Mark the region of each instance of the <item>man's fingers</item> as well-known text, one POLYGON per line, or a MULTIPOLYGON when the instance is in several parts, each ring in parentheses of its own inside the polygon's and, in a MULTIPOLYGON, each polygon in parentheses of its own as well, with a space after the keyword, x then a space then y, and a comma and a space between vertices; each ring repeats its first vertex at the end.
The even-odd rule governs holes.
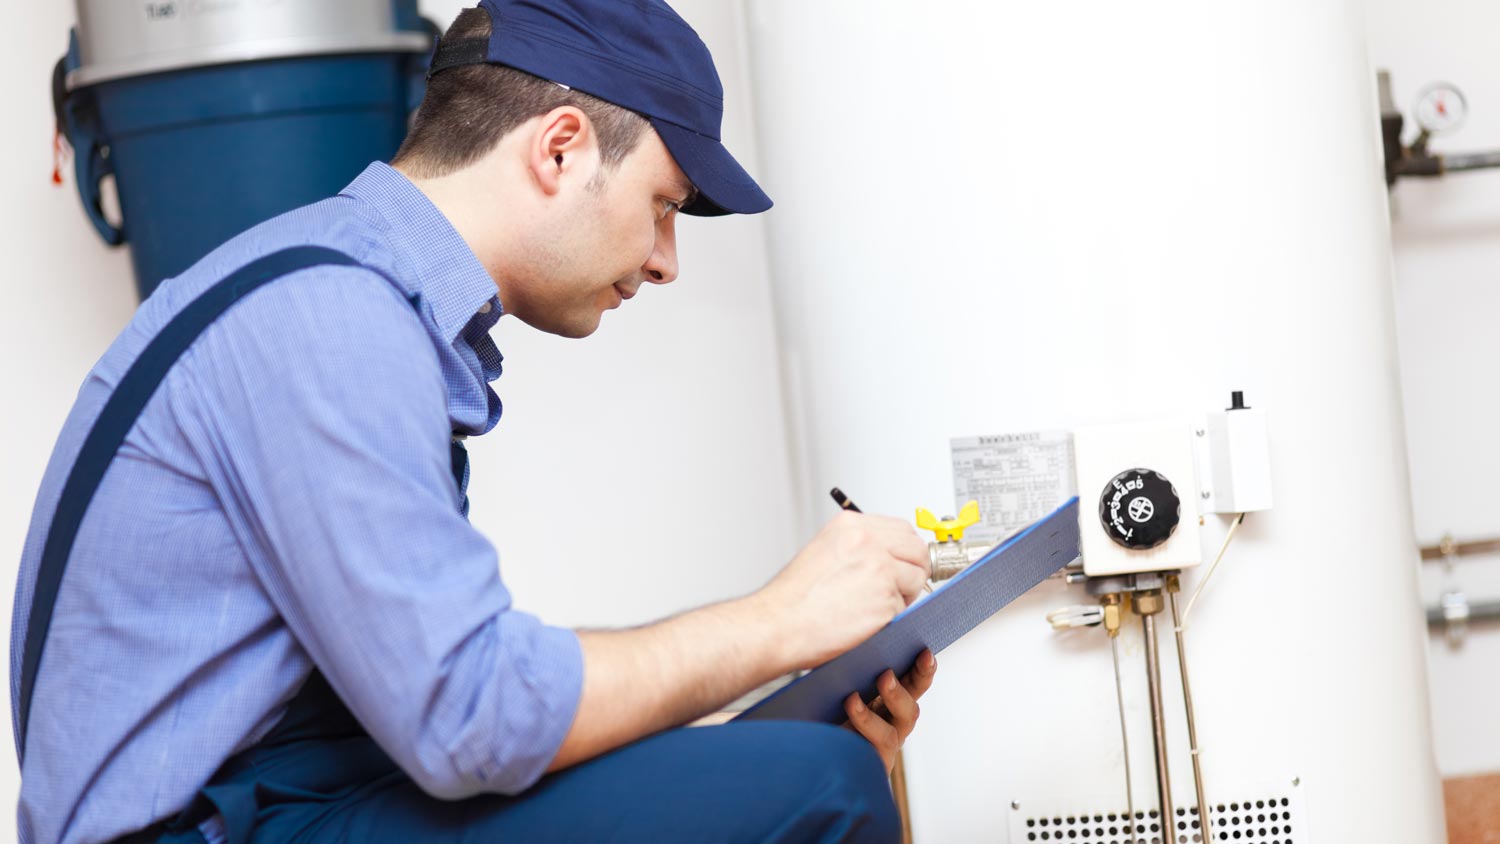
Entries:
MULTIPOLYGON (((887 750, 892 752, 900 746, 897 730, 887 719, 882 712, 877 712, 862 701, 858 692, 850 695, 845 702, 845 710, 849 718, 849 725, 869 740, 885 755, 887 750)), ((875 704, 884 710, 882 701, 875 704)))
POLYGON ((879 752, 889 771, 894 763, 895 755, 912 731, 921 711, 917 701, 930 687, 936 671, 936 661, 930 650, 924 650, 917 658, 911 670, 898 681, 893 671, 887 670, 875 681, 879 697, 869 706, 864 705, 859 693, 853 693, 844 700, 844 708, 849 720, 846 725, 866 738, 879 752))
MULTIPOLYGON (((930 650, 924 650, 916 659, 912 669, 902 677, 901 683, 914 700, 918 699, 929 690, 935 677, 936 661, 930 650)), ((889 721, 889 713, 882 699, 878 697, 871 703, 871 709, 889 721)))
POLYGON ((893 672, 888 670, 881 675, 877 682, 877 686, 886 709, 890 716, 890 724, 896 731, 898 742, 903 742, 913 729, 919 714, 919 707, 914 697, 903 685, 898 682, 893 672))
POLYGON ((891 554, 903 562, 916 566, 922 571, 924 580, 931 576, 931 558, 927 543, 906 525, 907 532, 893 543, 891 547, 891 554))
POLYGON ((910 523, 898 518, 886 516, 871 516, 871 522, 884 538, 891 555, 905 563, 917 566, 925 571, 930 577, 931 565, 927 542, 916 531, 910 523))
POLYGON ((927 573, 914 567, 903 563, 899 565, 897 573, 897 586, 908 606, 920 596, 927 581, 927 573))
POLYGON ((924 650, 918 657, 913 667, 902 679, 902 684, 910 695, 915 699, 919 698, 931 687, 936 671, 936 661, 930 650, 924 650))
POLYGON ((900 745, 900 740, 896 728, 866 706, 857 692, 846 698, 844 707, 849 720, 849 725, 870 742, 880 755, 888 771, 893 767, 894 756, 900 745))

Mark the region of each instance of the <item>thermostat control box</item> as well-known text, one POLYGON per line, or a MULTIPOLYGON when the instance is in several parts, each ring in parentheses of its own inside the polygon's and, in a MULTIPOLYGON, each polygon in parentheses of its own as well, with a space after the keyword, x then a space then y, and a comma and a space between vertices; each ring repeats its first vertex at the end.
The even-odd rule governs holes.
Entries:
POLYGON ((1188 568, 1202 563, 1198 503, 1200 499, 1193 442, 1199 427, 1186 420, 1086 427, 1074 431, 1074 451, 1079 508, 1081 546, 1085 575, 1095 577, 1188 568))

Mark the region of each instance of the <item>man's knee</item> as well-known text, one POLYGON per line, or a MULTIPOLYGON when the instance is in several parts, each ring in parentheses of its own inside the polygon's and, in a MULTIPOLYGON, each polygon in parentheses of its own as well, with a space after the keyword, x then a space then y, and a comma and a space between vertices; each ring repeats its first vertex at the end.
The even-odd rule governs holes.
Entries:
POLYGON ((901 837, 900 819, 891 795, 889 779, 878 754, 866 740, 851 731, 822 724, 782 723, 765 725, 769 734, 764 738, 775 747, 775 764, 764 772, 766 776, 778 780, 776 790, 792 803, 783 810, 788 824, 780 840, 852 841, 869 842, 899 841, 901 837))

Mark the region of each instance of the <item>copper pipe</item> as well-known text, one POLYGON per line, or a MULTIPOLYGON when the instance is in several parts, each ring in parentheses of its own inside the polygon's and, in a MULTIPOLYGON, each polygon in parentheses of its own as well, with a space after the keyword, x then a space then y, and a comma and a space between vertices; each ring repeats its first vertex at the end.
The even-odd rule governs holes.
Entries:
POLYGON ((1160 677, 1160 669, 1154 613, 1142 615, 1153 730, 1155 746, 1159 796, 1159 815, 1164 842, 1175 837, 1175 817, 1173 811, 1160 677))
POLYGON ((1168 592, 1169 602, 1172 611, 1181 679, 1184 698, 1195 789, 1198 805, 1199 830, 1206 840, 1210 830, 1209 805, 1206 800, 1201 768, 1194 709, 1185 650, 1185 632, 1181 626, 1177 600, 1176 577, 1172 576, 1168 592))
POLYGON ((898 750, 891 775, 891 785, 894 799, 900 815, 902 826, 902 844, 912 844, 912 834, 904 764, 902 752, 898 750))

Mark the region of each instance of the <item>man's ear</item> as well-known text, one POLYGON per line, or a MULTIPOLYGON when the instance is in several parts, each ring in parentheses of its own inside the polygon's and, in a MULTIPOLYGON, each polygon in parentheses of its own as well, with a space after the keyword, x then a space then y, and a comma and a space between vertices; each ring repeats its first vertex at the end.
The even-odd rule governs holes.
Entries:
POLYGON ((565 181, 582 177, 584 184, 589 180, 598 164, 598 152, 595 134, 588 116, 575 106, 561 106, 544 115, 533 134, 528 156, 528 165, 539 186, 548 196, 557 194, 565 181))

